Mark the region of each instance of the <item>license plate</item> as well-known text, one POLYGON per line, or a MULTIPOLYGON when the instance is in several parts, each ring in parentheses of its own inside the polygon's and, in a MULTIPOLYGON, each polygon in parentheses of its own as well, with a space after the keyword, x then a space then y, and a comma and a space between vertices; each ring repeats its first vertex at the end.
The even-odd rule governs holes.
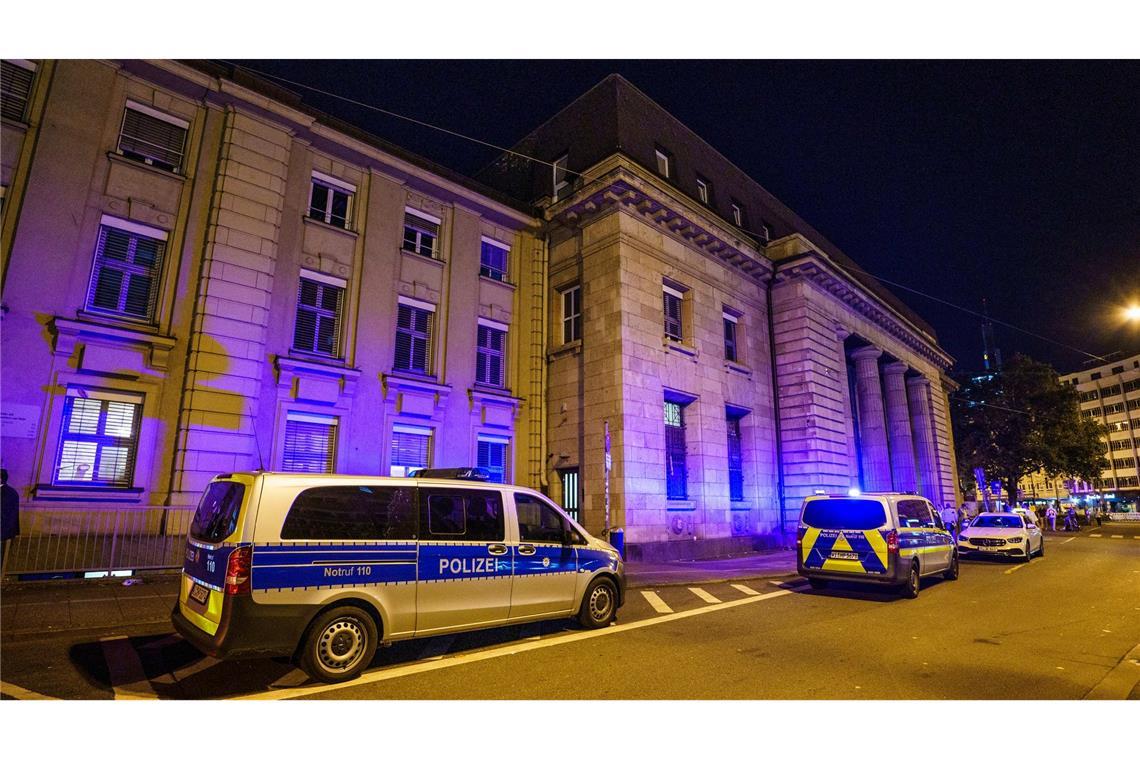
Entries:
POLYGON ((995 546, 981 546, 980 548, 984 551, 991 551, 991 552, 1000 550, 999 549, 999 547, 995 546))
POLYGON ((858 560, 859 557, 858 553, 852 552, 842 552, 832 551, 830 554, 830 559, 843 560, 858 560))
POLYGON ((203 605, 206 605, 209 595, 209 588, 203 585, 195 583, 188 596, 191 600, 203 605))

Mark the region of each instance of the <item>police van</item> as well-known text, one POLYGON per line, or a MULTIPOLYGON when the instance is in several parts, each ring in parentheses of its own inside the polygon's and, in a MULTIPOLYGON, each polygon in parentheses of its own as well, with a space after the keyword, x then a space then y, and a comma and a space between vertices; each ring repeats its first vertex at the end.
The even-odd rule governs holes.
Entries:
POLYGON ((291 656, 311 678, 330 683, 353 679, 369 665, 379 643, 548 619, 576 617, 585 628, 609 626, 625 598, 624 560, 610 544, 594 537, 543 495, 527 488, 485 482, 485 472, 468 469, 421 471, 416 478, 366 477, 253 472, 219 475, 207 485, 188 535, 179 598, 171 617, 176 630, 204 654, 220 658, 291 656))
POLYGON ((853 493, 845 496, 819 494, 807 497, 802 508, 797 534, 797 567, 800 575, 806 577, 814 588, 824 588, 830 580, 861 582, 897 586, 906 598, 918 597, 922 578, 940 574, 948 580, 956 580, 959 572, 959 558, 953 535, 945 528, 936 508, 922 496, 902 493, 853 493))

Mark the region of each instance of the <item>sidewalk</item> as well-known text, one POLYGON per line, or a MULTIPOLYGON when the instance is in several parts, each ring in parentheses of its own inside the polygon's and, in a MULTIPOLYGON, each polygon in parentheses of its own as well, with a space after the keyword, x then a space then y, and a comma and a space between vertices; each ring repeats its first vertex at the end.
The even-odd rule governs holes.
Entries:
MULTIPOLYGON (((173 573, 138 575, 131 585, 123 585, 122 579, 87 581, 44 581, 6 584, 0 592, 0 638, 5 640, 45 634, 82 631, 112 632, 142 625, 169 625, 169 616, 178 594, 180 575, 173 573)), ((775 550, 728 558, 657 563, 627 563, 627 584, 631 589, 677 585, 704 584, 752 579, 781 577, 796 573, 795 552, 787 550, 775 550)))

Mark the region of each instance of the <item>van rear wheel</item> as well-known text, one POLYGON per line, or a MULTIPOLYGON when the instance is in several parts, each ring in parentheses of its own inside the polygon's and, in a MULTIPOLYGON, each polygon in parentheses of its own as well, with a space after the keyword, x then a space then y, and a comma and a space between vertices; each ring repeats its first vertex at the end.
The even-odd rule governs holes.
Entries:
POLYGON ((577 616, 578 622, 585 628, 595 629, 607 627, 616 617, 617 603, 617 588, 613 581, 605 577, 601 577, 594 580, 587 589, 583 597, 581 607, 577 616))
POLYGON ((903 597, 911 599, 917 598, 920 590, 920 578, 919 569, 917 563, 912 563, 908 578, 901 591, 903 597))
POLYGON ((371 663, 376 651, 379 636, 376 623, 368 613, 358 607, 344 606, 326 611, 316 618, 310 627, 301 651, 300 664, 303 671, 315 680, 327 683, 337 683, 354 679, 371 663))

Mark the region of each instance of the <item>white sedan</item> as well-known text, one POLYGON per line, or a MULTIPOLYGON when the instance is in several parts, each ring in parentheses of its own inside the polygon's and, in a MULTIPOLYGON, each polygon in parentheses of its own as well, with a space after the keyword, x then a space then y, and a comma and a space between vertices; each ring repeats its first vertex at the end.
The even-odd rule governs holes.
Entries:
POLYGON ((1029 561, 1034 554, 1044 556, 1044 539, 1043 534, 1036 524, 1015 513, 982 513, 975 518, 960 533, 958 539, 959 556, 990 554, 1018 557, 1024 561, 1029 561))

